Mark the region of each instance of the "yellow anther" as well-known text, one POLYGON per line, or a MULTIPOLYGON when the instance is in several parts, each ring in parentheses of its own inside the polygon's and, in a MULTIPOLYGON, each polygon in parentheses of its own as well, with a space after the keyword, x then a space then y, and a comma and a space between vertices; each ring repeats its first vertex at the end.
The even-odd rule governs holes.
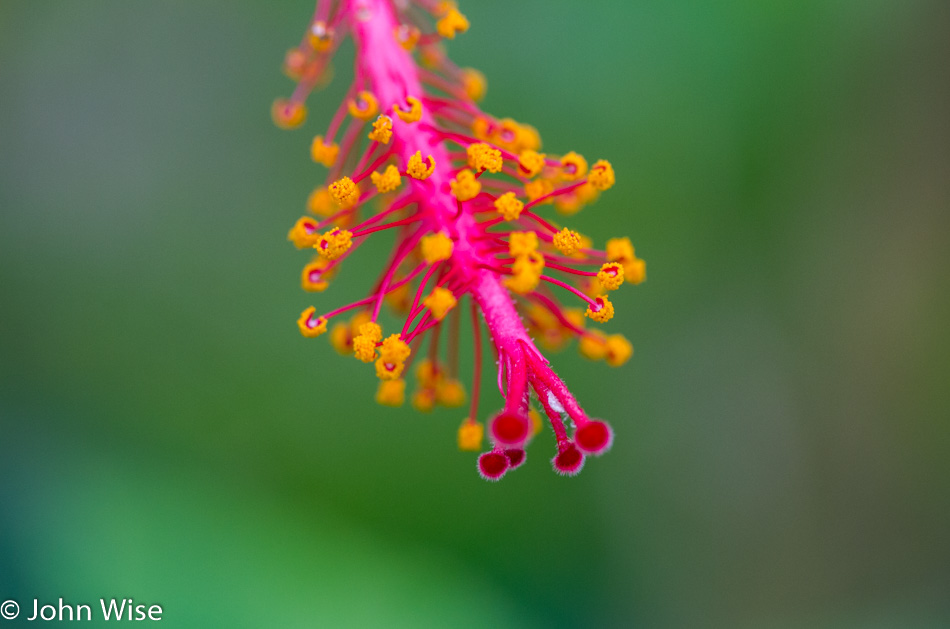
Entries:
POLYGON ((388 116, 384 115, 380 115, 373 124, 373 131, 370 132, 367 137, 371 140, 384 144, 388 144, 392 135, 392 119, 388 116))
POLYGON ((509 254, 515 257, 536 251, 539 243, 536 233, 532 231, 526 232, 511 232, 509 236, 509 254))
POLYGON ((352 246, 352 233, 346 230, 342 230, 338 228, 334 228, 321 236, 319 240, 314 246, 320 255, 329 260, 336 260, 352 246))
POLYGON ((429 296, 423 300, 423 305, 430 310, 435 319, 441 321, 451 309, 457 305, 457 300, 450 290, 440 287, 436 287, 429 296))
POLYGON ((470 25, 465 16, 456 9, 452 8, 441 18, 436 23, 436 28, 439 34, 444 38, 453 39, 457 33, 463 33, 468 30, 470 25))
POLYGON ((403 121, 409 123, 415 122, 421 119, 422 113, 422 103, 416 98, 412 96, 407 96, 406 101, 410 107, 408 110, 403 110, 398 103, 393 105, 393 109, 397 116, 403 121))
POLYGON ((459 201, 467 201, 477 196, 481 189, 481 185, 473 172, 467 169, 459 171, 455 178, 450 181, 450 187, 453 193, 459 201))
POLYGON ((538 411, 533 408, 530 408, 528 413, 531 424, 531 436, 533 437, 540 433, 543 428, 543 421, 538 411))
POLYGON ((376 358, 376 341, 372 337, 360 334, 354 337, 352 342, 355 357, 365 363, 373 362, 376 358))
POLYGON ((427 156, 428 168, 423 161, 421 155, 421 151, 416 151, 410 158, 406 168, 407 174, 416 179, 421 180, 425 180, 434 172, 435 166, 435 161, 431 155, 427 156))
POLYGON ((485 170, 494 173, 499 172, 503 166, 503 161, 501 151, 493 148, 489 145, 484 143, 473 143, 467 147, 466 151, 467 155, 467 162, 469 166, 479 172, 485 170))
POLYGON ((414 26, 406 24, 400 24, 394 28, 394 37, 403 49, 412 52, 415 48, 421 35, 420 30, 414 26))
POLYGON ((379 110, 377 98, 370 92, 361 90, 358 94, 358 99, 349 99, 347 105, 349 114, 355 118, 366 121, 377 115, 379 110))
POLYGON ((603 191, 608 189, 614 185, 615 181, 615 173, 610 163, 605 160, 598 160, 589 171, 588 178, 588 183, 598 190, 603 191))
POLYGON ((581 329, 585 328, 585 318, 584 313, 582 310, 575 308, 569 308, 564 310, 564 315, 566 319, 576 327, 581 329))
POLYGON ((307 34, 308 40, 312 48, 319 52, 323 52, 327 50, 332 46, 334 38, 334 32, 332 28, 328 28, 326 24, 322 21, 313 21, 307 34))
POLYGON ((376 402, 381 405, 394 407, 398 407, 404 404, 406 383, 403 379, 394 379, 392 380, 384 380, 380 382, 376 395, 376 402))
POLYGON ((599 281, 596 276, 588 277, 587 281, 582 283, 581 288, 585 295, 593 298, 604 292, 605 289, 601 286, 599 281))
POLYGON ((382 329, 380 325, 374 322, 370 321, 359 325, 358 331, 360 336, 364 336, 371 339, 375 342, 382 342, 382 329))
POLYGON ((633 346, 623 335, 617 334, 607 336, 605 348, 606 352, 605 357, 607 364, 613 367, 618 367, 627 362, 633 353, 633 346))
POLYGON ((324 142, 324 137, 319 135, 313 138, 311 146, 311 156, 313 161, 321 164, 327 167, 331 167, 336 160, 339 152, 339 147, 336 143, 332 142, 328 144, 324 142))
POLYGON ((478 115, 473 121, 471 127, 472 132, 475 137, 483 140, 488 138, 491 123, 488 119, 478 115))
POLYGON ((442 378, 442 373, 432 361, 428 358, 420 361, 416 368, 415 374, 421 388, 437 388, 442 378))
POLYGON ((477 102, 482 100, 487 90, 487 83, 484 74, 473 68, 463 68, 461 71, 461 77, 463 88, 470 99, 477 102))
POLYGON ((330 194, 341 208, 348 208, 354 205, 358 200, 360 195, 360 191, 357 185, 348 177, 344 176, 343 178, 329 185, 329 190, 330 194))
POLYGON ((454 246, 450 238, 443 232, 438 232, 423 237, 420 244, 423 257, 427 263, 432 264, 440 261, 449 259, 452 254, 454 246))
POLYGON ((314 317, 315 312, 315 308, 311 306, 303 311, 297 322, 302 335, 309 338, 317 337, 326 332, 327 326, 327 319, 324 317, 314 317))
POLYGON ((578 249, 581 243, 581 239, 579 234, 567 228, 563 228, 562 230, 553 236, 552 245, 559 251, 565 255, 569 256, 574 254, 578 249))
POLYGON ((383 341, 379 351, 381 357, 388 362, 398 363, 402 363, 410 357, 411 350, 408 344, 402 340, 400 334, 392 334, 383 341))
POLYGON ((397 167, 393 165, 388 165, 382 175, 374 171, 371 175, 371 180, 380 193, 386 193, 397 189, 401 184, 401 179, 399 171, 397 167))
POLYGON ((397 288, 393 289, 386 293, 384 300, 391 309, 398 313, 407 314, 411 305, 411 299, 412 295, 409 283, 405 283, 397 288))
POLYGON ((429 44, 421 47, 419 58, 422 65, 428 69, 441 69, 445 60, 445 52, 440 44, 429 44))
POLYGON ((598 330, 590 330, 580 337, 578 348, 580 354, 586 358, 597 361, 605 358, 607 350, 606 345, 606 335, 602 332, 598 330))
POLYGON ((307 108, 301 103, 285 99, 276 99, 273 104, 271 111, 273 120, 278 127, 282 129, 293 129, 299 127, 306 120, 307 114, 307 108))
POLYGON ((532 292, 537 286, 540 280, 539 274, 535 273, 529 269, 518 273, 514 274, 505 278, 504 283, 507 288, 519 294, 526 294, 532 292))
POLYGON ((344 323, 337 323, 330 331, 330 344, 340 355, 348 355, 352 350, 352 337, 348 325, 344 323))
POLYGON ((536 275, 540 275, 545 265, 543 255, 536 251, 532 251, 518 256, 512 266, 512 270, 515 274, 528 273, 532 273, 536 275))
POLYGON ((569 216, 575 214, 579 211, 586 205, 591 203, 597 199, 600 192, 589 183, 584 183, 568 193, 557 196, 554 200, 555 209, 561 214, 569 216))
POLYGON ((435 389, 422 389, 415 392, 412 397, 412 404, 415 409, 421 412, 431 412, 434 408, 437 402, 435 389))
POLYGON ((299 249, 313 247, 319 240, 321 236, 317 230, 318 226, 318 222, 312 218, 307 216, 299 218, 288 233, 288 239, 299 249))
POLYGON ((315 188, 309 196, 307 202, 307 207, 310 212, 318 216, 327 217, 335 213, 338 209, 334 204, 327 188, 322 186, 315 188))
POLYGON ((466 392, 464 387, 459 380, 455 379, 447 378, 436 387, 437 399, 441 405, 452 408, 464 406, 466 400, 466 392))
POLYGON ((401 377, 405 367, 405 361, 389 361, 381 357, 375 362, 376 373, 377 377, 384 381, 391 380, 395 380, 401 377))
POLYGON ((609 261, 622 263, 626 279, 633 284, 639 284, 645 280, 645 261, 636 257, 634 248, 628 238, 627 237, 608 239, 605 249, 606 256, 609 261))
MULTIPOLYGON (((551 181, 543 178, 541 178, 525 183, 524 187, 525 193, 529 200, 534 201, 546 195, 550 194, 553 190, 553 185, 551 181)), ((551 199, 549 198, 541 203, 551 203, 551 199)))
POLYGON ((524 207, 524 203, 518 199, 516 195, 512 192, 508 192, 495 199, 494 206, 498 213, 507 221, 517 220, 524 207))
POLYGON ((521 149, 536 151, 541 148, 542 142, 540 135, 536 128, 528 124, 521 124, 519 129, 518 140, 521 149))
POLYGON ((585 315, 595 321, 602 323, 606 322, 613 318, 614 314, 614 306, 606 295, 601 295, 594 298, 596 305, 588 305, 585 315))
POLYGON ((322 257, 311 262, 305 266, 302 272, 301 279, 302 288, 307 291, 314 292, 323 292, 329 285, 329 281, 336 269, 326 270, 330 262, 322 257))
POLYGON ((526 149, 519 154, 519 160, 520 172, 528 178, 532 178, 540 173, 543 169, 545 165, 545 155, 532 150, 526 149))
POLYGON ((588 169, 588 165, 585 159, 580 155, 572 151, 563 156, 560 161, 561 167, 561 178, 567 181, 574 181, 584 177, 587 173, 588 169))
POLYGON ((475 452, 481 450, 484 433, 484 426, 479 422, 466 418, 462 423, 458 430, 457 438, 459 450, 475 452))
POLYGON ((601 269, 597 272, 597 278, 603 288, 609 291, 618 289, 623 284, 624 278, 624 267, 620 263, 614 262, 609 262, 602 265, 601 269))

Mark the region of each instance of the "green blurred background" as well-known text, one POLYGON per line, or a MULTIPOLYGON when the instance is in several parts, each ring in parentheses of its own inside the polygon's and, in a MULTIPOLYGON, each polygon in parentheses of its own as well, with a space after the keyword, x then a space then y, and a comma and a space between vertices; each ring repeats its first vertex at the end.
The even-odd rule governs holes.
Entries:
MULTIPOLYGON (((375 380, 362 365, 298 334, 294 318, 308 304, 341 304, 361 291, 380 261, 360 255, 331 290, 314 298, 298 289, 303 257, 284 238, 323 171, 308 159, 309 139, 327 123, 345 85, 351 53, 342 53, 332 87, 311 100, 311 117, 301 132, 280 132, 269 122, 269 103, 293 89, 279 69, 284 51, 298 41, 313 9, 310 1, 3 1, 0 13, 0 599, 89 601, 124 596, 165 605, 164 625, 179 627, 448 626, 839 627, 950 627, 950 79, 950 5, 944 0, 462 1, 473 28, 449 46, 456 62, 481 68, 490 80, 485 110, 534 123, 552 152, 571 150, 613 161, 619 184, 570 223, 599 240, 628 234, 648 264, 649 282, 618 294, 619 316, 607 326, 631 338, 637 353, 623 370, 583 361, 572 348, 552 359, 588 411, 612 421, 618 435, 613 451, 572 480, 552 474, 553 437, 545 434, 531 447, 526 466, 494 486, 477 478, 473 456, 455 450, 458 409, 423 415, 374 405, 375 380)), ((485 412, 500 403, 491 386, 485 412)))

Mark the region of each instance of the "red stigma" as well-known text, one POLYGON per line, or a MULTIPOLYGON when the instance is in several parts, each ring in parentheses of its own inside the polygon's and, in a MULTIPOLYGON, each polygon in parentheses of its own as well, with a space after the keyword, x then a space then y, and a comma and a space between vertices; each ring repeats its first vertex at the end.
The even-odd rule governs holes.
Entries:
POLYGON ((527 418, 511 413, 506 412, 499 415, 492 421, 491 428, 492 435, 497 442, 509 445, 522 443, 527 438, 529 427, 527 418))
POLYGON ((494 451, 484 453, 479 456, 478 463, 478 469, 480 474, 485 480, 496 481, 503 477, 509 468, 509 460, 507 456, 500 452, 494 451))
POLYGON ((576 430, 574 438, 578 448, 585 453, 597 455, 602 453, 608 449, 612 442, 612 432, 609 426, 604 422, 595 420, 585 423, 576 430))

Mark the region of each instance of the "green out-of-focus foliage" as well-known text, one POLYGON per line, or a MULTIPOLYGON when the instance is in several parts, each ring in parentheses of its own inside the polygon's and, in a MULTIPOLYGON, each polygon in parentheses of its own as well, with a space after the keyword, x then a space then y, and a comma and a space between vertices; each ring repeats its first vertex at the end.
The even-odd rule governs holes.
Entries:
MULTIPOLYGON (((632 339, 637 353, 622 370, 586 362, 571 347, 551 360, 589 412, 612 422, 618 436, 612 451, 571 480, 552 474, 553 437, 544 434, 531 446, 525 467, 496 485, 478 479, 473 456, 454 447, 461 411, 416 412, 375 406, 372 370, 298 334, 294 318, 309 303, 342 304, 364 291, 384 253, 353 256, 331 290, 313 297, 298 288, 303 257, 284 238, 324 171, 308 159, 308 141, 327 123, 346 86, 352 52, 342 52, 331 87, 311 99, 309 121, 300 132, 280 132, 269 122, 269 103, 293 88, 279 70, 284 51, 298 40, 313 10, 309 2, 7 0, 0 5, 0 599, 94 601, 103 596, 162 603, 170 627, 581 626, 838 628, 950 626, 950 119, 950 5, 944 0, 662 1, 462 0, 473 27, 448 46, 458 64, 479 67, 490 79, 485 110, 535 124, 549 150, 612 160, 619 183, 569 223, 601 244, 608 236, 629 235, 648 265, 649 281, 617 295, 618 316, 607 327, 632 339)), ((488 386, 485 413, 501 401, 488 386)))

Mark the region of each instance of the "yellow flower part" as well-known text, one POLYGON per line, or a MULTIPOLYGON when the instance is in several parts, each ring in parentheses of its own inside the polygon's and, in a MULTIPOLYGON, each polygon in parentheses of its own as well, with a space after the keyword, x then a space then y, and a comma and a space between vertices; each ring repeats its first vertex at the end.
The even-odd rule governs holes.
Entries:
POLYGON ((614 317, 614 306, 606 295, 601 295, 594 298, 596 306, 589 305, 585 313, 587 317, 601 323, 605 323, 614 317))
POLYGON ((366 121, 377 115, 379 109, 377 100, 371 92, 367 91, 360 91, 358 94, 358 99, 348 99, 347 104, 349 114, 355 118, 366 121))
POLYGON ((526 294, 532 292, 537 286, 540 280, 539 275, 530 271, 508 276, 504 281, 505 286, 511 290, 519 294, 526 294))
POLYGON ((421 151, 416 151, 410 158, 406 168, 407 174, 416 179, 421 180, 425 180, 434 172, 435 166, 435 161, 431 155, 427 156, 428 166, 427 168, 421 157, 421 151))
POLYGON ((345 176, 334 183, 330 184, 329 189, 330 194, 341 208, 347 208, 352 206, 359 200, 360 191, 357 185, 348 177, 345 176))
POLYGON ((580 338, 578 348, 580 354, 586 358, 593 360, 601 360, 605 358, 607 352, 606 341, 606 335, 602 332, 598 330, 592 330, 587 332, 580 338))
POLYGON ((465 169, 459 172, 455 178, 450 181, 450 185, 452 192, 459 201, 467 201, 477 196, 481 189, 481 185, 471 170, 465 169))
POLYGON ((481 450, 484 433, 484 426, 479 422, 466 418, 459 427, 457 437, 459 450, 475 452, 481 450))
POLYGON ((454 39, 456 33, 463 33, 467 31, 470 25, 465 16, 456 9, 452 8, 441 18, 437 21, 436 26, 437 31, 443 38, 454 39))
POLYGON ((541 417, 539 412, 533 408, 531 408, 528 413, 531 424, 531 436, 534 437, 542 431, 543 427, 543 421, 541 417))
POLYGON ((314 161, 328 167, 332 166, 336 160, 339 150, 339 146, 332 142, 328 144, 324 142, 324 137, 319 135, 314 137, 311 146, 311 156, 314 161))
POLYGON ((627 362, 633 353, 633 346, 623 335, 615 334, 607 337, 605 346, 606 354, 605 358, 608 365, 614 367, 618 367, 627 362))
POLYGON ((353 348, 355 357, 365 363, 373 362, 376 358, 376 341, 371 337, 360 334, 353 339, 353 348))
POLYGON ((348 325, 344 323, 337 323, 330 331, 330 344, 340 355, 348 355, 352 350, 352 335, 348 325))
POLYGON ((634 258, 633 260, 624 263, 624 270, 630 282, 635 285, 642 283, 646 278, 646 264, 644 260, 639 258, 634 258))
POLYGON ((381 114, 373 124, 373 131, 370 132, 367 137, 371 140, 384 144, 388 144, 392 135, 392 119, 388 116, 381 114))
POLYGON ((440 231, 434 234, 430 234, 423 237, 420 244, 423 257, 429 264, 449 259, 452 254, 454 246, 452 241, 445 233, 440 231))
POLYGON ((315 308, 311 306, 303 311, 297 322, 302 335, 309 338, 313 338, 321 335, 326 332, 327 326, 327 319, 324 317, 314 317, 315 312, 315 308))
POLYGON ((317 230, 318 222, 314 219, 306 216, 299 218, 288 233, 288 239, 299 249, 303 249, 309 247, 313 247, 319 240, 321 236, 317 230))
POLYGON ((461 71, 462 84, 467 96, 473 101, 478 102, 482 100, 487 90, 487 84, 485 76, 479 70, 472 68, 463 68, 461 71))
POLYGON ((561 231, 554 235, 552 243, 556 249, 565 255, 573 255, 578 249, 581 242, 580 234, 564 227, 561 231))
POLYGON ((307 108, 301 103, 284 99, 278 99, 273 102, 271 112, 273 121, 280 129, 294 129, 303 124, 307 116, 307 108))
POLYGON ((334 204, 327 188, 322 186, 313 190, 309 196, 307 202, 307 209, 312 213, 319 216, 327 217, 335 213, 337 209, 334 204))
POLYGON ((410 357, 411 350, 408 344, 401 339, 401 335, 397 333, 391 335, 384 340, 379 350, 381 358, 389 362, 398 363, 402 363, 410 357))
POLYGON ((508 192, 495 199, 494 206, 498 213, 507 221, 517 220, 524 207, 524 203, 518 199, 514 192, 508 192))
POLYGON ((473 121, 471 127, 472 132, 475 137, 483 140, 488 138, 489 130, 491 124, 489 120, 481 116, 477 116, 473 121))
POLYGON ((406 365, 404 361, 399 361, 391 362, 381 357, 375 362, 376 374, 379 379, 384 381, 400 379, 406 365))
POLYGON ((588 279, 585 283, 581 285, 581 289, 584 293, 586 295, 593 298, 604 292, 604 290, 596 276, 588 278, 588 279))
POLYGON ((429 296, 423 300, 423 305, 429 309, 435 319, 441 321, 451 309, 457 305, 457 300, 450 290, 440 287, 436 287, 429 296))
POLYGON ((521 124, 519 127, 518 141, 522 150, 531 150, 536 151, 541 148, 542 143, 540 135, 536 128, 528 124, 521 124))
POLYGON ((575 214, 585 206, 596 200, 600 192, 589 183, 584 183, 568 193, 557 196, 554 200, 555 209, 561 214, 569 216, 575 214))
POLYGON ((422 388, 437 388, 442 377, 441 372, 432 361, 427 358, 419 362, 415 371, 415 375, 419 383, 422 388))
POLYGON ((493 173, 500 172, 503 166, 503 161, 501 152, 484 143, 472 143, 466 149, 468 165, 477 171, 487 170, 493 173))
POLYGON ((387 292, 384 298, 386 304, 397 313, 407 314, 411 304, 411 292, 409 283, 405 283, 398 287, 387 292))
POLYGON ((393 165, 388 165, 382 175, 376 172, 371 173, 371 181, 377 189, 379 193, 386 193, 397 189, 401 184, 401 179, 399 171, 397 167, 393 165))
POLYGON ((536 251, 539 243, 536 233, 532 231, 526 232, 511 232, 509 236, 509 254, 516 257, 536 251))
POLYGON ((420 30, 414 26, 406 24, 401 24, 394 28, 394 37, 403 49, 412 52, 415 48, 421 35, 420 30))
POLYGON ((582 310, 575 308, 569 308, 564 310, 564 315, 566 319, 576 327, 581 329, 585 328, 585 316, 582 310))
POLYGON ((583 177, 587 174, 588 169, 588 165, 584 157, 572 151, 562 157, 560 161, 561 165, 561 178, 567 181, 574 181, 583 177))
POLYGON ((615 181, 615 176, 614 171, 610 163, 605 160, 598 160, 592 167, 588 176, 588 183, 598 190, 603 191, 608 189, 614 185, 615 181))
POLYGON ((457 3, 453 0, 441 0, 436 3, 432 10, 433 15, 440 16, 446 15, 449 11, 453 9, 457 9, 457 3))
POLYGON ((392 380, 384 380, 380 382, 376 395, 376 402, 381 405, 394 407, 398 407, 404 404, 406 383, 403 379, 394 379, 392 380))
POLYGON ((370 321, 359 325, 358 331, 360 336, 364 336, 371 339, 375 342, 379 342, 382 341, 382 329, 380 325, 374 322, 370 321))
POLYGON ((633 247, 629 238, 612 238, 607 241, 605 249, 606 256, 608 261, 618 261, 622 262, 628 260, 632 260, 635 256, 633 247))
POLYGON ((445 58, 445 51, 439 44, 429 44, 421 47, 419 58, 423 66, 429 69, 440 69, 445 58))
POLYGON ((532 178, 540 173, 543 169, 545 165, 545 156, 537 151, 526 149, 521 152, 519 156, 519 164, 522 174, 529 178, 532 178))
POLYGON ((352 246, 352 233, 346 230, 341 230, 335 227, 321 236, 319 241, 313 246, 322 256, 329 260, 336 260, 352 246))
MULTIPOLYGON (((552 182, 546 179, 541 178, 525 183, 524 187, 525 193, 529 200, 534 201, 546 195, 550 194, 553 190, 553 186, 552 182)), ((551 203, 551 199, 549 198, 541 203, 551 203)))
POLYGON ((543 255, 536 251, 532 251, 518 256, 512 266, 512 269, 515 274, 526 273, 531 273, 540 275, 545 265, 543 255))
POLYGON ((437 402, 436 395, 436 391, 433 389, 422 389, 415 392, 412 397, 412 404, 415 409, 421 412, 431 412, 434 408, 437 402))
POLYGON ((615 290, 623 284, 624 278, 624 267, 620 264, 616 262, 609 262, 602 265, 601 269, 597 272, 597 278, 601 286, 607 290, 615 290))
POLYGON ((328 28, 326 24, 322 21, 314 21, 308 31, 307 35, 308 41, 313 49, 319 52, 323 52, 329 50, 333 43, 334 37, 334 33, 333 29, 328 28))
POLYGON ((393 109, 397 116, 403 121, 409 123, 415 122, 421 119, 422 113, 422 103, 416 98, 412 96, 407 96, 406 101, 411 108, 407 110, 403 110, 398 103, 393 105, 393 109))
POLYGON ((447 407, 454 408, 460 407, 464 405, 466 401, 466 392, 464 387, 460 381, 456 379, 445 379, 437 385, 436 390, 438 402, 442 405, 447 407))
POLYGON ((336 270, 325 271, 330 262, 324 258, 320 257, 306 265, 302 271, 301 280, 301 284, 303 289, 310 292, 323 292, 329 285, 329 280, 336 270))

